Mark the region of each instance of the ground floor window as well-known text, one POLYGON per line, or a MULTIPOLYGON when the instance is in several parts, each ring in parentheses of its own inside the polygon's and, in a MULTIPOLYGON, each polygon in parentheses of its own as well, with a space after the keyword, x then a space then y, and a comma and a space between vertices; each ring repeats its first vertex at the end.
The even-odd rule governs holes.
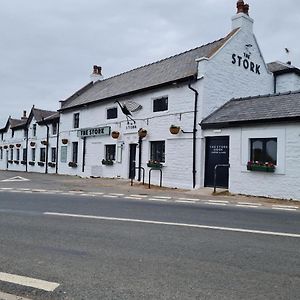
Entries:
POLYGON ((27 161, 27 149, 23 149, 23 161, 27 161))
POLYGON ((152 161, 165 162, 165 141, 153 141, 149 143, 151 143, 150 160, 152 161))
POLYGON ((256 138, 254 139, 250 139, 250 160, 253 161, 263 163, 271 163, 275 165, 277 164, 277 138, 256 138))
POLYGON ((78 161, 78 142, 73 142, 72 145, 72 161, 73 163, 77 163, 78 161))
POLYGON ((56 149, 57 148, 53 147, 51 149, 51 162, 56 162, 56 149))
POLYGON ((10 149, 10 160, 13 160, 13 149, 10 149))
POLYGON ((115 160, 116 150, 116 145, 105 145, 105 159, 108 160, 115 160))
POLYGON ((3 157, 3 149, 1 147, 0 152, 0 158, 2 161, 3 157))
POLYGON ((40 148, 40 160, 41 162, 45 162, 46 155, 45 154, 45 150, 47 149, 43 148, 40 148))
POLYGON ((16 160, 19 161, 20 159, 20 149, 16 149, 16 160))
POLYGON ((62 163, 66 163, 67 161, 67 146, 61 146, 61 161, 62 163))
POLYGON ((32 161, 35 161, 36 157, 36 149, 34 148, 33 147, 31 151, 32 161))

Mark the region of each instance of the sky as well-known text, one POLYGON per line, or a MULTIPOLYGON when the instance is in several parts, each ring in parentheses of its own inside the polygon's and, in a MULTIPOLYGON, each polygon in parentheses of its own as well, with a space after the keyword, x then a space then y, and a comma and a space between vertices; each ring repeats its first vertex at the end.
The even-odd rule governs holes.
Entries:
MULTIPOLYGON (((9 114, 14 118, 21 118, 23 110, 30 111, 32 105, 42 109, 55 110, 59 109, 59 101, 67 98, 90 81, 90 76, 93 65, 101 65, 106 78, 216 40, 225 36, 231 29, 231 18, 236 12, 236 0, 82 0, 16 0, 12 1, 1 1, 0 22, 0 128, 4 126, 9 114)), ((294 66, 300 67, 300 0, 249 0, 250 15, 254 20, 254 31, 266 62, 278 60, 285 62, 291 60, 294 66), (290 58, 285 52, 285 48, 290 49, 290 58)))

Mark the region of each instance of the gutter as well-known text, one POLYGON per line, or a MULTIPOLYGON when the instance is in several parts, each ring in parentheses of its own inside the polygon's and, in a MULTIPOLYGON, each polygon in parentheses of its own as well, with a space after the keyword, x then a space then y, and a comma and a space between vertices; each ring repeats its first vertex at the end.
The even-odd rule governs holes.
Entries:
POLYGON ((191 83, 189 83, 188 86, 189 89, 193 91, 195 95, 194 104, 194 113, 193 132, 193 162, 192 166, 193 180, 193 188, 195 188, 196 184, 196 144, 197 126, 197 114, 198 98, 199 94, 198 91, 191 86, 191 83))

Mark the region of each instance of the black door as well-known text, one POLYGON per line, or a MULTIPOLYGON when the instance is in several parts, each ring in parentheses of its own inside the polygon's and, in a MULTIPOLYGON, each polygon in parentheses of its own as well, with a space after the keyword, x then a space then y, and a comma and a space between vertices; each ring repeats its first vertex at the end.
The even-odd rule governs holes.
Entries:
MULTIPOLYGON (((205 178, 204 185, 207 187, 214 187, 214 170, 216 165, 223 164, 229 164, 229 137, 223 136, 221 137, 206 137, 206 145, 205 168, 205 178)), ((217 170, 217 175, 216 186, 223 188, 228 188, 229 169, 226 167, 218 167, 217 170)))
POLYGON ((129 153, 130 151, 129 160, 129 178, 131 179, 135 178, 135 174, 136 160, 136 152, 137 144, 130 144, 129 147, 130 145, 129 153))
POLYGON ((9 159, 9 152, 10 151, 6 150, 6 168, 8 171, 9 165, 8 161, 9 159))

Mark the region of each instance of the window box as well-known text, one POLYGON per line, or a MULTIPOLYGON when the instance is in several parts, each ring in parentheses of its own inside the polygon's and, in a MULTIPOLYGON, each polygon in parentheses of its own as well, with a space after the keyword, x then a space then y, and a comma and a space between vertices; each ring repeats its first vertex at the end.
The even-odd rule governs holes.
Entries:
POLYGON ((156 161, 152 161, 150 160, 147 164, 148 167, 154 169, 161 169, 163 166, 160 162, 156 161))
POLYGON ((33 161, 29 161, 29 165, 34 166, 35 164, 35 162, 33 161))
POLYGON ((12 148, 10 149, 14 148, 14 145, 10 144, 12 145, 9 145, 9 148, 12 148))
POLYGON ((249 161, 247 164, 247 170, 251 171, 255 171, 266 172, 274 173, 276 168, 274 164, 272 163, 264 163, 249 161))
POLYGON ((114 164, 113 160, 109 160, 103 159, 102 162, 103 166, 104 165, 110 166, 114 164))
POLYGON ((44 166, 46 164, 43 162, 39 161, 38 164, 40 166, 44 166))
POLYGON ((24 161, 21 161, 22 166, 23 165, 26 165, 26 161, 22 160, 24 161))
POLYGON ((8 163, 12 164, 13 162, 13 160, 8 160, 8 163))
POLYGON ((2 147, 5 149, 8 149, 8 146, 6 145, 2 147))
POLYGON ((171 125, 169 129, 170 133, 176 135, 174 134, 178 134, 180 131, 180 126, 172 125, 171 125))
POLYGON ((68 166, 73 168, 77 168, 77 163, 73 162, 70 162, 69 161, 68 166))
POLYGON ((14 160, 15 165, 16 164, 19 164, 19 161, 18 160, 14 160))
POLYGON ((51 162, 49 162, 48 165, 49 167, 53 168, 57 165, 55 163, 51 162))

